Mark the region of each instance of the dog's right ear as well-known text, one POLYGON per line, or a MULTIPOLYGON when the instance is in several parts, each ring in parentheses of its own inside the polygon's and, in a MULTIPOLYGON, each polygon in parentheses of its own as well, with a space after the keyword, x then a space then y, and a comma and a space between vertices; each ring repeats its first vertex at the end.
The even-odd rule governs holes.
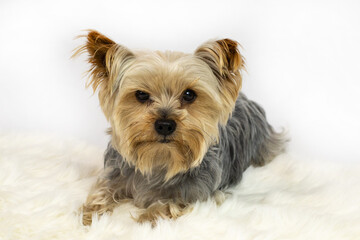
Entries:
POLYGON ((91 86, 95 92, 99 88, 99 100, 105 114, 107 116, 112 109, 112 105, 109 100, 114 94, 118 88, 125 71, 127 70, 135 58, 134 54, 124 47, 116 43, 110 39, 96 31, 92 30, 89 30, 88 34, 79 36, 80 37, 86 37, 86 43, 76 49, 72 57, 80 55, 84 53, 88 53, 88 61, 91 65, 89 71, 89 80, 86 86, 91 86))
POLYGON ((90 77, 87 86, 91 85, 94 91, 99 87, 102 88, 107 87, 112 93, 116 90, 118 86, 122 76, 121 72, 123 72, 129 66, 129 62, 134 58, 134 54, 132 53, 126 48, 116 43, 110 39, 98 32, 93 30, 89 30, 88 34, 79 36, 80 37, 86 37, 86 43, 75 50, 73 57, 88 52, 88 61, 91 66, 89 72, 90 77))

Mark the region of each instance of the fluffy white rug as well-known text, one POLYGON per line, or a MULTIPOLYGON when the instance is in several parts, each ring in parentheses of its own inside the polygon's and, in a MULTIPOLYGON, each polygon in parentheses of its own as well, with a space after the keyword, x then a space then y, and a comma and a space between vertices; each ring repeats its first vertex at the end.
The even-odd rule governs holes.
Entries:
POLYGON ((267 166, 260 168, 248 168, 242 182, 235 188, 230 190, 230 194, 222 205, 218 206, 212 201, 196 204, 193 211, 175 221, 160 221, 153 230, 149 224, 136 224, 129 215, 136 210, 130 204, 121 206, 110 216, 104 216, 99 219, 95 219, 91 227, 85 227, 80 224, 78 209, 84 201, 91 184, 95 181, 97 172, 102 168, 102 150, 72 141, 58 141, 45 137, 1 136, 0 141, 0 240, 17 239, 67 239, 158 239, 297 239, 355 239, 360 239, 360 165, 297 160, 287 155, 280 156, 267 166))

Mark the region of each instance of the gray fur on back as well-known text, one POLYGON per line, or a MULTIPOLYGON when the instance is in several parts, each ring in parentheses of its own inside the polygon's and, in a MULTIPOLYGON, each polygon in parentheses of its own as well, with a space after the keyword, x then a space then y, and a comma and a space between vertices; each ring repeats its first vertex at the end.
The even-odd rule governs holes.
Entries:
POLYGON ((285 140, 282 134, 276 133, 271 126, 267 122, 264 110, 256 103, 247 99, 245 95, 240 93, 233 113, 226 126, 219 126, 219 143, 210 147, 199 166, 184 173, 179 173, 166 182, 164 180, 165 170, 154 171, 150 176, 144 176, 132 166, 125 162, 121 155, 109 144, 105 154, 105 167, 108 171, 109 187, 115 191, 114 195, 120 198, 133 198, 136 206, 145 207, 156 201, 164 199, 171 199, 175 201, 181 200, 188 203, 198 200, 202 201, 213 195, 216 190, 222 190, 236 184, 241 180, 243 172, 251 165, 260 166, 269 161, 284 150, 285 140))

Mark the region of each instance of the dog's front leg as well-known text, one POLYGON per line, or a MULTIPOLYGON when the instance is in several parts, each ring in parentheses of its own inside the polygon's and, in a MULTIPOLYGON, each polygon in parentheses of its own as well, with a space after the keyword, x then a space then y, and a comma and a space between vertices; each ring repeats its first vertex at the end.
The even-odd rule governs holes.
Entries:
POLYGON ((114 195, 112 190, 108 186, 108 180, 100 177, 95 184, 91 189, 86 201, 81 208, 82 214, 82 221, 84 225, 91 225, 92 219, 93 214, 97 214, 99 216, 107 212, 112 212, 115 207, 117 203, 114 199, 114 195))

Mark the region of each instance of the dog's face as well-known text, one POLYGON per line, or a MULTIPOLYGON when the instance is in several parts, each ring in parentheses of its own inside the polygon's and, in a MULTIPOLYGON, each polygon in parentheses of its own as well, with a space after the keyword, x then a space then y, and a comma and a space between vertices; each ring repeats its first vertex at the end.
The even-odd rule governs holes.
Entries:
POLYGON ((218 124, 225 124, 232 111, 241 86, 241 78, 240 71, 244 66, 243 59, 237 48, 237 42, 227 39, 205 43, 196 50, 194 54, 187 54, 176 52, 132 52, 95 31, 90 31, 87 36, 87 43, 80 48, 77 53, 88 52, 91 65, 90 74, 90 84, 95 89, 99 88, 99 95, 100 103, 106 117, 111 124, 112 144, 126 160, 144 174, 149 174, 154 169, 165 169, 167 180, 178 173, 199 165, 209 146, 218 140, 218 124))

